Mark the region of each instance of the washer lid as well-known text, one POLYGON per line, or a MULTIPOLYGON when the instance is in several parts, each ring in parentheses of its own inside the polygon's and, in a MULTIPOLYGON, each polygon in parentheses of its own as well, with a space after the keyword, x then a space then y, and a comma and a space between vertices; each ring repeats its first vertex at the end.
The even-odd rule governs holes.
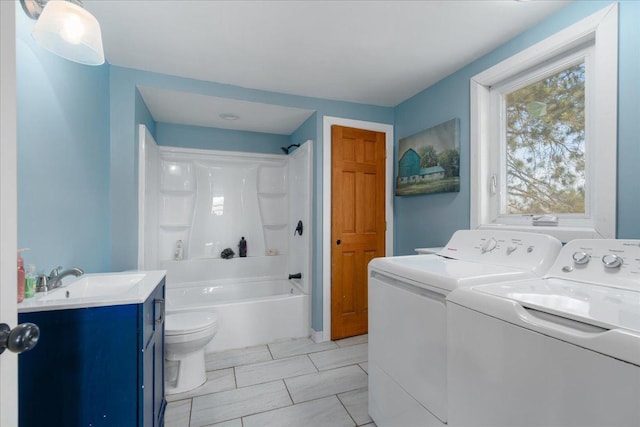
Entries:
POLYGON ((404 256, 381 258, 377 258, 371 261, 369 265, 371 269, 392 274, 396 276, 414 281, 417 286, 421 283, 444 290, 447 293, 459 287, 465 286, 478 285, 495 282, 512 281, 538 277, 534 272, 526 270, 498 265, 453 259, 437 255, 413 255, 411 256, 404 256))
POLYGON ((217 326, 217 316, 211 313, 205 312, 191 312, 189 313, 174 313, 166 316, 165 327, 165 333, 170 335, 175 334, 199 332, 204 329, 217 326))
POLYGON ((528 280, 515 283, 493 284, 474 287, 473 291, 480 292, 516 301, 525 308, 530 308, 587 323, 606 329, 620 328, 640 332, 640 292, 633 291, 577 282, 554 278, 528 280))

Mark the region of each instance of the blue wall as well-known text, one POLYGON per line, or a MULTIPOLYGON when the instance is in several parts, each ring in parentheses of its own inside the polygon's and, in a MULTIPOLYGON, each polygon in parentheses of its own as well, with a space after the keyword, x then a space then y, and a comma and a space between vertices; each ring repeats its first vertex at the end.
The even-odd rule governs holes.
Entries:
POLYGON ((284 154, 280 148, 289 146, 289 136, 256 132, 240 131, 206 127, 182 125, 158 122, 156 126, 155 138, 158 145, 202 149, 261 153, 268 154, 284 154))
MULTIPOLYGON (((470 205, 470 138, 470 106, 469 81, 471 77, 610 4, 598 1, 586 2, 582 1, 572 3, 548 19, 396 107, 395 129, 396 141, 455 117, 460 117, 460 142, 461 156, 460 169, 461 187, 459 193, 447 193, 424 196, 396 197, 394 202, 395 226, 395 253, 399 255, 412 253, 415 247, 443 246, 454 231, 469 227, 470 205)), ((637 166, 640 162, 640 144, 637 139, 640 134, 640 81, 638 77, 640 73, 640 2, 625 1, 620 3, 619 53, 618 200, 618 216, 617 237, 622 238, 640 238, 640 188, 637 184, 637 166)))
POLYGON ((41 48, 30 35, 35 21, 28 19, 20 7, 16 5, 17 71, 18 198, 18 246, 32 248, 24 256, 25 262, 35 264, 38 271, 47 273, 59 265, 66 267, 78 266, 89 272, 108 271, 110 267, 109 192, 109 91, 108 66, 94 67, 77 64, 63 59, 41 48))
POLYGON ((638 185, 638 166, 640 162, 640 2, 625 1, 620 4, 619 34, 618 107, 618 192, 617 238, 640 238, 640 185, 638 185))
POLYGON ((309 140, 314 140, 317 136, 318 132, 317 125, 318 122, 317 113, 314 113, 290 136, 289 141, 289 145, 294 144, 301 144, 309 140))

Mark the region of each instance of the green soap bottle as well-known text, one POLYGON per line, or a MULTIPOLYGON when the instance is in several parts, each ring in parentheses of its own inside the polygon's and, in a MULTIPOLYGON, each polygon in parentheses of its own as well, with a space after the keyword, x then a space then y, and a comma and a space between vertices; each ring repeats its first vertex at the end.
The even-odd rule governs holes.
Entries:
POLYGON ((25 277, 25 298, 29 298, 34 296, 36 291, 37 280, 37 276, 35 266, 36 265, 30 264, 26 266, 25 277))

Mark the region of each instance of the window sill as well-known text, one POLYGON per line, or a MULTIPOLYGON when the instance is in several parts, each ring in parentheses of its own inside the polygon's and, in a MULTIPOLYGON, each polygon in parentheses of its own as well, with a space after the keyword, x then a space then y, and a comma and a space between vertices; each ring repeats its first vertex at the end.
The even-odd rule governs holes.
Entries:
POLYGON ((563 243, 576 239, 587 239, 604 238, 593 227, 577 227, 555 226, 542 226, 520 225, 494 224, 482 224, 477 228, 488 230, 503 230, 529 232, 551 235, 559 240, 563 243))

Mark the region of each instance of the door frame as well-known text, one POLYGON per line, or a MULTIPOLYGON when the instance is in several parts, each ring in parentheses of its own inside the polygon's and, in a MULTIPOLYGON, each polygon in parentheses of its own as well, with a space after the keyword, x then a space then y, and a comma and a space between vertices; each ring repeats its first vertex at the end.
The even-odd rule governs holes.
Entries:
MULTIPOLYGON (((0 171, 0 284, 0 320, 14 328, 17 323, 16 251, 17 247, 17 102, 16 67, 16 1, 0 1, 0 59, 0 171)), ((0 357, 0 427, 16 426, 18 422, 18 355, 6 350, 0 357)))
POLYGON ((364 121, 328 116, 323 116, 323 159, 322 163, 323 179, 323 194, 322 199, 323 211, 322 228, 323 232, 322 239, 322 273, 323 295, 323 329, 321 334, 316 331, 314 341, 329 341, 331 337, 331 267, 332 263, 331 252, 331 204, 332 200, 331 183, 331 146, 332 138, 331 125, 337 125, 385 133, 385 148, 386 152, 385 171, 385 217, 387 225, 385 235, 385 256, 392 256, 394 243, 393 237, 394 223, 393 212, 394 182, 393 178, 394 168, 394 129, 393 125, 375 122, 364 121))

